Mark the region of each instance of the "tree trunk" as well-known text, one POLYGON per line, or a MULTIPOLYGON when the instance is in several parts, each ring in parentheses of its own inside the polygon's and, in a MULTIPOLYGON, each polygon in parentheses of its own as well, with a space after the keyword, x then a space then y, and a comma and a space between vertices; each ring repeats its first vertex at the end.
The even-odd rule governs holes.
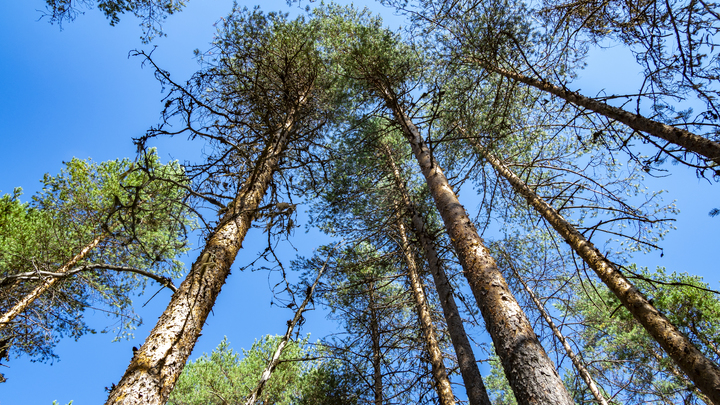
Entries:
MULTIPOLYGON (((687 390, 693 392, 697 397, 701 401, 706 404, 711 405, 712 403, 709 398, 702 393, 698 389, 692 382, 688 380, 687 376, 677 370, 674 366, 670 366, 667 370, 677 378, 687 384, 687 390)), ((649 351, 652 356, 659 364, 663 359, 662 352, 658 353, 654 347, 650 347, 649 351)))
POLYGON ((440 405, 455 405, 455 400, 439 346, 435 329, 433 325, 424 290, 417 267, 414 256, 410 250, 410 246, 404 224, 400 221, 397 222, 401 246, 408 269, 408 277, 415 302, 419 320, 425 340, 431 366, 432 374, 436 384, 436 390, 438 395, 440 405))
POLYGON ((554 323, 542 304, 535 295, 533 291, 529 288, 511 262, 510 266, 516 277, 530 297, 534 304, 553 332, 556 337, 561 343, 566 353, 571 360, 576 369, 598 403, 602 405, 609 405, 607 401, 600 391, 592 377, 585 367, 582 358, 574 352, 564 336, 554 323))
POLYGON ((119 384, 111 392, 106 404, 147 404, 156 405, 165 404, 199 336, 206 319, 227 277, 244 238, 252 222, 253 217, 269 186, 280 156, 286 147, 294 124, 293 113, 269 141, 252 174, 245 182, 210 236, 200 256, 193 265, 188 275, 172 298, 167 308, 143 345, 135 354, 119 384))
POLYGON ((261 395, 265 385, 280 362, 280 358, 283 351, 290 339, 294 328, 301 319, 307 305, 312 300, 312 296, 327 265, 327 260, 324 266, 318 270, 318 274, 314 282, 307 292, 304 300, 300 306, 296 311, 292 320, 288 322, 286 333, 281 340, 270 361, 266 366, 256 387, 247 398, 245 405, 253 405, 259 396, 261 395))
POLYGON ((412 215, 413 230, 422 247, 438 293, 451 340, 454 348, 470 405, 492 405, 480 374, 478 366, 455 301, 452 288, 439 260, 434 242, 427 232, 424 220, 410 199, 399 171, 387 146, 384 148, 393 171, 396 186, 400 192, 406 211, 412 215))
POLYGON ((379 89, 411 146, 452 242, 500 358, 509 382, 519 404, 569 404, 573 403, 554 366, 544 350, 525 315, 509 289, 507 284, 476 230, 440 168, 431 156, 429 148, 425 145, 417 128, 403 111, 395 95, 385 89, 379 89))
MULTIPOLYGON (((12 308, 0 317, 0 330, 4 329, 14 318, 26 309, 40 296, 55 284, 59 280, 63 277, 48 277, 32 291, 24 297, 12 308)), ((89 243, 76 255, 67 262, 55 272, 61 274, 67 272, 76 264, 90 253, 108 234, 104 233, 95 238, 89 243)))
POLYGON ((699 390, 716 404, 720 404, 720 368, 695 347, 662 313, 658 311, 636 287, 616 269, 614 265, 601 254, 597 248, 591 243, 553 208, 533 192, 527 185, 496 158, 481 147, 476 145, 487 160, 495 169, 502 176, 543 216, 574 250, 597 274, 635 318, 697 386, 699 390))
POLYGON ((686 130, 658 122, 630 112, 584 96, 576 92, 572 92, 544 81, 529 77, 497 67, 487 63, 479 62, 487 70, 500 74, 510 79, 518 81, 550 93, 578 106, 583 107, 624 124, 635 130, 644 132, 680 146, 705 157, 716 163, 720 164, 720 144, 686 130))
POLYGON ((383 389, 382 374, 382 370, 381 366, 382 360, 379 326, 379 322, 376 310, 374 296, 375 298, 374 282, 369 282, 369 295, 370 327, 370 331, 372 343, 372 355, 373 377, 374 405, 382 405, 383 389))

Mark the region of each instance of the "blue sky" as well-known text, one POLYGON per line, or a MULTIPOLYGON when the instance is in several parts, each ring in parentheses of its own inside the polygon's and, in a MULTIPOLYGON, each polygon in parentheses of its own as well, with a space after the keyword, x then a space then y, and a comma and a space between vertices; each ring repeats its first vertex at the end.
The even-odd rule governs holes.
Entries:
MULTIPOLYGON (((43 173, 58 173, 64 160, 91 157, 97 161, 133 156, 132 137, 141 136, 149 126, 157 124, 162 106, 160 88, 149 68, 141 69, 141 59, 127 57, 132 49, 152 50, 159 65, 171 71, 175 78, 185 79, 199 68, 193 57, 193 49, 207 49, 214 32, 213 24, 231 10, 232 0, 191 1, 184 11, 169 18, 164 26, 169 37, 157 39, 150 45, 143 45, 139 39, 141 32, 135 19, 126 15, 117 27, 111 27, 98 11, 92 10, 60 29, 42 20, 37 22, 45 3, 40 0, 0 2, 0 138, 3 156, 0 160, 0 191, 5 194, 22 185, 28 198, 37 189, 43 173)), ((105 402, 104 387, 118 381, 130 360, 133 346, 139 346, 168 302, 170 294, 166 289, 139 311, 146 323, 135 332, 136 340, 111 343, 112 336, 104 334, 86 336, 77 341, 65 340, 56 349, 61 361, 51 364, 30 363, 26 358, 12 359, 3 370, 9 382, 0 385, 0 405, 49 404, 56 399, 63 404, 71 400, 77 405, 105 402)), ((674 231, 662 243, 666 253, 662 259, 657 252, 637 259, 639 265, 652 267, 662 264, 672 270, 703 275, 713 288, 718 288, 718 260, 714 257, 720 219, 707 216, 709 209, 720 206, 720 187, 696 178, 692 170, 672 165, 673 176, 646 182, 651 189, 667 189, 666 201, 676 200, 681 212, 674 231)), ((211 351, 226 335, 234 348, 250 347, 254 339, 265 334, 282 334, 291 313, 271 306, 270 282, 265 272, 235 272, 231 275, 218 300, 192 356, 211 351)), ((595 94, 604 89, 609 93, 625 93, 637 87, 638 75, 628 73, 627 65, 632 65, 631 56, 619 48, 593 53, 577 85, 586 94, 595 94)), ((254 229, 248 236, 237 263, 246 264, 263 245, 265 237, 254 229)), ((312 332, 314 339, 325 335, 334 326, 323 320, 321 312, 310 313, 303 332, 312 332)), ((164 159, 192 157, 194 152, 178 147, 170 140, 157 144, 164 159)), ((294 243, 302 255, 310 256, 317 240, 300 232, 294 243)), ((291 10, 283 0, 262 4, 264 11, 291 10)), ((102 314, 89 314, 100 329, 109 322, 102 314)), ((396 28, 401 22, 379 6, 375 6, 396 28)), ((137 300, 139 306, 157 290, 151 283, 145 296, 137 300)), ((197 254, 191 251, 190 262, 197 254)), ((477 208, 469 204, 468 212, 477 208)))

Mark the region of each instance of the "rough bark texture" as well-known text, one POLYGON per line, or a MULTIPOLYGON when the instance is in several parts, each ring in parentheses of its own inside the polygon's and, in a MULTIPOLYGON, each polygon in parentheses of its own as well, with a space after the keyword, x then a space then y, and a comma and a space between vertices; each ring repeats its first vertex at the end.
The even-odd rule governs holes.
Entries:
MULTIPOLYGON (((59 280, 64 277, 48 277, 32 291, 24 297, 12 308, 0 317, 0 329, 4 328, 16 317, 21 313, 39 297, 59 280)), ((55 272, 61 274, 68 272, 76 264, 90 253, 107 235, 103 234, 98 236, 89 243, 76 255, 55 272)))
POLYGON ((688 376, 703 394, 716 404, 720 404, 720 368, 712 361, 705 356, 660 312, 638 290, 628 279, 624 277, 604 255, 553 208, 538 196, 520 179, 491 154, 482 152, 484 156, 500 175, 504 177, 553 227, 570 245, 573 249, 597 274, 635 318, 660 345, 673 360, 688 376))
POLYGON ((269 142, 252 175, 247 179, 207 242, 200 256, 193 264, 188 275, 172 298, 167 308, 140 349, 136 351, 127 370, 119 383, 110 393, 107 404, 147 404, 156 405, 165 404, 199 336, 206 319, 227 277, 244 238, 252 222, 253 217, 269 186, 279 158, 286 146, 294 122, 290 118, 283 127, 276 132, 273 140, 269 142))
POLYGON ((571 360, 576 369, 598 403, 602 405, 609 405, 607 401, 600 391, 592 377, 584 365, 584 362, 580 356, 574 352, 564 336, 554 323, 542 304, 518 273, 514 267, 511 268, 528 294, 538 310, 562 345, 566 353, 571 360))
POLYGON ((396 186, 400 192, 403 202, 405 211, 412 214, 413 231, 421 245, 429 266, 429 270, 433 278, 447 324, 448 330, 456 355, 470 405, 492 405, 487 393, 469 340, 466 333, 453 293, 453 289, 441 264, 432 238, 428 235, 424 220, 415 208, 406 189, 399 171, 393 160, 390 152, 386 147, 386 151, 393 171, 396 186))
POLYGON ((635 130, 644 132, 680 146, 688 150, 704 156, 720 165, 720 143, 711 140, 680 128, 661 123, 593 99, 540 80, 532 78, 485 63, 481 63, 486 69, 500 74, 510 79, 518 81, 555 95, 571 103, 588 109, 624 124, 635 130))
POLYGON ((390 91, 384 91, 384 98, 410 144, 447 230, 493 341, 496 351, 502 362, 505 373, 519 404, 569 404, 573 403, 554 366, 538 339, 524 313, 512 294, 474 226, 437 163, 432 159, 429 148, 425 145, 417 128, 402 110, 396 97, 390 91))
POLYGON ((412 254, 405 226, 402 222, 398 222, 398 230, 400 237, 400 242, 408 270, 408 277, 415 302, 421 329, 425 340, 433 377, 435 381, 435 387, 438 395, 440 405, 451 405, 455 404, 455 400, 439 346, 435 329, 433 325, 425 294, 424 289, 416 264, 414 255, 412 254))

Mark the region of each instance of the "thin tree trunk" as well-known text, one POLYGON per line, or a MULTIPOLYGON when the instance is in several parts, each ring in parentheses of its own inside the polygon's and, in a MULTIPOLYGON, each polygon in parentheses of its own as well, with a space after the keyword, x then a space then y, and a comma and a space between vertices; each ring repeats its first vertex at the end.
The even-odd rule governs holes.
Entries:
POLYGON ((428 235, 424 220, 416 209, 410 198, 399 171, 387 146, 384 147, 392 168, 396 185, 400 193, 407 212, 412 214, 413 230, 422 247, 440 299, 440 303, 448 326, 448 330, 456 355, 470 405, 492 405, 487 393, 469 340, 466 333, 453 293, 453 289, 441 264, 432 238, 428 235))
POLYGON ((193 265, 188 275, 172 298, 167 308, 140 349, 136 352, 119 384, 111 392, 106 404, 165 404, 199 336, 206 319, 227 277, 244 238, 251 225, 254 215, 270 184, 280 156, 286 147, 294 124, 293 113, 268 142, 252 174, 245 182, 210 236, 200 256, 193 265))
POLYGON ((551 84, 545 81, 525 76, 487 63, 479 62, 486 69, 512 79, 550 93, 578 106, 583 107, 624 124, 635 130, 647 133, 701 155, 720 165, 720 143, 711 140, 675 126, 664 124, 607 104, 551 84))
POLYGON ((412 254, 404 224, 398 220, 398 230, 400 238, 400 242, 408 270, 408 277, 415 301, 418 317, 425 340, 431 366, 432 374, 436 384, 436 390, 438 395, 440 405, 451 405, 455 404, 455 400, 445 366, 443 362, 442 353, 439 347, 436 332, 432 321, 423 286, 421 282, 414 255, 412 254))
POLYGON ((716 404, 720 404, 720 368, 695 347, 661 312, 657 310, 637 288, 615 268, 613 264, 603 256, 595 246, 591 243, 553 208, 533 192, 527 185, 496 158, 481 147, 476 145, 485 158, 495 169, 502 176, 537 210, 570 245, 573 249, 597 274, 635 318, 697 386, 699 390, 716 404))
POLYGON ((405 136, 410 144, 441 216, 477 302, 504 368, 507 377, 519 404, 573 404, 572 400, 549 357, 540 343, 527 318, 509 289, 506 282, 463 207, 454 193, 442 171, 432 157, 417 128, 403 111, 395 95, 386 89, 379 88, 387 105, 392 111, 405 136))
POLYGON ((125 266, 120 266, 109 264, 91 264, 77 267, 73 269, 62 272, 50 272, 42 271, 21 273, 8 276, 0 279, 0 287, 9 280, 17 280, 32 281, 41 280, 45 278, 55 278, 60 279, 69 277, 82 272, 97 270, 110 270, 120 272, 126 272, 138 274, 156 281, 175 292, 177 289, 172 282, 171 278, 155 274, 148 271, 137 268, 125 266))
MULTIPOLYGON (((32 291, 26 295, 12 308, 0 317, 0 331, 8 326, 11 321, 26 309, 38 298, 45 292, 59 281, 63 277, 48 277, 32 291)), ((77 254, 56 271, 55 273, 62 274, 68 272, 76 264, 90 253, 107 235, 107 233, 103 233, 96 237, 89 243, 77 254)))
MULTIPOLYGON (((674 366, 671 366, 666 369, 677 378, 687 384, 687 390, 693 392, 702 402, 706 404, 711 405, 712 403, 709 398, 702 393, 698 389, 692 382, 688 380, 687 376, 677 370, 674 366)), ((659 364, 663 359, 662 352, 658 353, 652 346, 649 351, 652 356, 659 364)))
POLYGON ((314 282, 307 292, 304 300, 300 306, 296 311, 292 320, 288 323, 286 332, 275 351, 270 361, 266 366, 256 387, 247 398, 245 405, 252 405, 262 393, 265 385, 270 378, 273 372, 280 362, 280 357, 283 351, 290 339, 294 328, 301 319, 307 305, 311 300, 315 289, 330 259, 328 256, 328 259, 319 271, 314 282))
POLYGON ((369 283, 369 307, 371 319, 370 320, 370 329, 372 344, 373 387, 374 395, 374 405, 382 405, 383 389, 382 374, 382 370, 381 366, 382 358, 379 327, 379 322, 375 306, 374 295, 374 282, 369 283))
POLYGON ((591 375, 585 367, 581 356, 575 353, 561 332, 554 323, 542 304, 531 289, 527 285, 513 265, 509 266, 514 273, 516 277, 530 297, 534 304, 553 332, 556 337, 561 343, 567 354, 583 380, 586 384, 598 403, 602 405, 609 405, 607 401, 600 391, 591 375))

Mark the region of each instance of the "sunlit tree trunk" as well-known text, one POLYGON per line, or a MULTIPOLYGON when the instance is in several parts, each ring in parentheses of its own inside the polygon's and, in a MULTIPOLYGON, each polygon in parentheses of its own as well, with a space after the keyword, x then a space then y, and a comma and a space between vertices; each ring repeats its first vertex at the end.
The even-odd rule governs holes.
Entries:
POLYGON ((720 143, 716 142, 680 128, 661 123, 593 99, 554 85, 545 81, 533 78, 486 63, 478 62, 486 69, 512 79, 550 93, 578 106, 583 107, 624 124, 637 131, 641 131, 682 147, 689 151, 694 152, 720 164, 720 143))
POLYGON ((477 364, 472 347, 466 333, 453 293, 452 287, 440 262, 433 240, 428 234, 424 219, 416 209, 410 198, 398 168, 393 159, 391 152, 386 146, 385 151, 392 169, 396 186, 400 193, 405 211, 412 215, 412 221, 414 233, 421 245, 428 263, 429 270, 432 275, 447 324, 448 330, 456 355, 470 405, 491 405, 490 401, 477 364))
MULTIPOLYGON (((0 330, 4 329, 12 320, 25 310, 38 298, 45 292, 58 282, 63 277, 47 277, 32 291, 26 295, 9 310, 0 317, 0 330)), ((70 271, 78 262, 86 257, 107 235, 104 233, 94 238, 91 242, 84 246, 80 252, 62 266, 55 272, 61 274, 70 271)))
POLYGON ((253 217, 269 186, 279 159, 286 147, 294 126, 294 113, 290 115, 283 127, 276 130, 269 138, 255 169, 245 182, 211 234, 199 258, 194 262, 188 275, 172 298, 167 308, 141 347, 134 355, 128 368, 119 383, 110 393, 107 404, 165 404, 199 336, 206 319, 227 277, 244 238, 251 225, 253 217))
POLYGON ((401 246, 408 271, 408 277, 415 302, 419 320, 424 339, 426 343, 426 349, 428 353, 433 377, 435 381, 440 405, 450 405, 455 404, 455 400, 439 346, 436 332, 434 327, 432 321, 422 282, 420 278, 414 255, 411 250, 404 224, 400 220, 397 225, 401 246))
POLYGON ((604 255, 553 208, 536 194, 498 159, 480 147, 480 152, 496 171, 510 183, 514 189, 526 199, 566 241, 573 249, 597 274, 635 318, 660 345, 673 360, 688 376, 703 394, 716 404, 720 404, 720 368, 699 350, 658 310, 648 300, 604 255))
POLYGON ((417 128, 402 109, 397 98, 389 89, 377 88, 411 146, 452 242, 493 341, 496 350, 503 364, 504 370, 519 404, 569 404, 573 403, 556 370, 533 330, 526 316, 510 291, 506 282, 467 214, 437 163, 432 157, 417 128))

